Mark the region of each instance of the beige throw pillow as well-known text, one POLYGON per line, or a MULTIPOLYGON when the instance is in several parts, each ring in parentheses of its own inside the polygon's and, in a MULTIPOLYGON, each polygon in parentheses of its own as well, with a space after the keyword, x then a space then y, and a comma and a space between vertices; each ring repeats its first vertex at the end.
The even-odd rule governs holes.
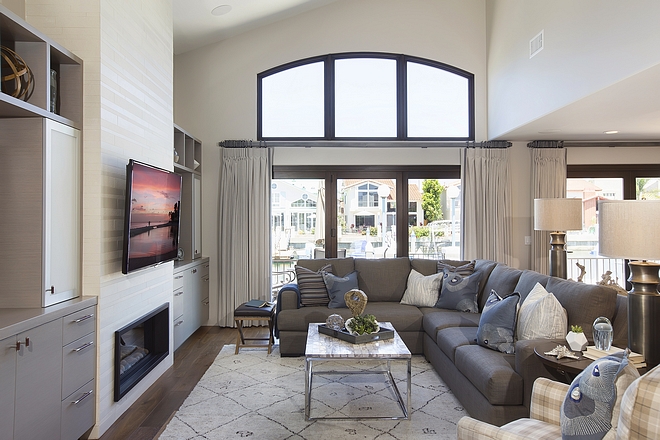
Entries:
POLYGON ((420 307, 432 307, 437 303, 440 288, 444 274, 441 273, 425 276, 413 269, 412 269, 408 278, 406 290, 400 302, 401 304, 414 305, 420 307))
POLYGON ((517 336, 517 340, 543 339, 561 339, 566 336, 568 327, 567 314, 565 310, 553 294, 548 292, 540 283, 537 283, 525 299, 520 307, 518 314, 517 336))

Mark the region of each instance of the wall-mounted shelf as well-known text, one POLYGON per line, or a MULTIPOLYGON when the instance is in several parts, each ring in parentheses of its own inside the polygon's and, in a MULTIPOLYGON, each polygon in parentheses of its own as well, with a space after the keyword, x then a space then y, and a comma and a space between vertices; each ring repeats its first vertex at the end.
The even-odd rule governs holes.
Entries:
POLYGON ((82 87, 83 81, 82 60, 72 53, 24 21, 6 8, 0 5, 0 44, 16 52, 25 62, 33 73, 34 89, 27 102, 0 91, 0 118, 46 117, 78 129, 82 128, 82 87), (56 71, 56 100, 55 111, 51 111, 51 70, 56 71))
POLYGON ((201 175, 202 171, 202 143, 176 125, 174 125, 174 149, 177 153, 179 157, 178 162, 175 160, 174 166, 176 171, 180 171, 193 173, 201 175))

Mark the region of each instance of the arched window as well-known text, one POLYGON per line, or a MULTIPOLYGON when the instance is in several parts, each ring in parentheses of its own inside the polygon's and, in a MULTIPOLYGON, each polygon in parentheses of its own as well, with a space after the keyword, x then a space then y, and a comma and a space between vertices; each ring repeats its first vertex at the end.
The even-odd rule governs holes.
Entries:
POLYGON ((346 53, 310 58, 279 66, 257 75, 258 98, 257 133, 259 140, 438 140, 453 141, 474 140, 474 75, 461 69, 431 60, 405 55, 381 53, 346 53))

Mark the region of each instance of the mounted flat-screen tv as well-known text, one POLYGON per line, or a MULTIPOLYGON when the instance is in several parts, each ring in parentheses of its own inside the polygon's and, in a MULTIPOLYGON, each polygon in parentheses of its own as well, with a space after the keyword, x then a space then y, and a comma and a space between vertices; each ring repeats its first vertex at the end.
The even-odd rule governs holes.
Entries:
POLYGON ((122 273, 126 274, 142 268, 153 266, 176 259, 179 245, 179 227, 182 178, 178 174, 143 163, 131 159, 127 165, 126 174, 126 197, 123 242, 122 273))

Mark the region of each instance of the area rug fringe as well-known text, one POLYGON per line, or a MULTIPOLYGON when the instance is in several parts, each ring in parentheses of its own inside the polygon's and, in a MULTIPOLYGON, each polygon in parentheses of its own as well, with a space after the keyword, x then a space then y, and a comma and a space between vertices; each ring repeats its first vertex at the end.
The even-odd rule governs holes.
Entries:
MULTIPOLYGON (((304 358, 280 357, 278 346, 269 356, 264 349, 242 349, 238 355, 234 355, 235 345, 226 345, 221 351, 213 363, 173 417, 159 438, 163 440, 239 439, 240 438, 298 440, 359 438, 385 440, 456 439, 456 422, 467 413, 423 356, 412 356, 412 411, 410 420, 383 420, 373 419, 304 421, 304 358)), ((315 374, 311 408, 311 417, 332 417, 352 415, 399 415, 395 397, 382 374, 340 376, 315 374)), ((327 369, 378 369, 383 367, 376 362, 339 363, 332 361, 315 364, 315 373, 327 369)), ((391 368, 400 390, 405 393, 405 364, 394 362, 391 368)))

